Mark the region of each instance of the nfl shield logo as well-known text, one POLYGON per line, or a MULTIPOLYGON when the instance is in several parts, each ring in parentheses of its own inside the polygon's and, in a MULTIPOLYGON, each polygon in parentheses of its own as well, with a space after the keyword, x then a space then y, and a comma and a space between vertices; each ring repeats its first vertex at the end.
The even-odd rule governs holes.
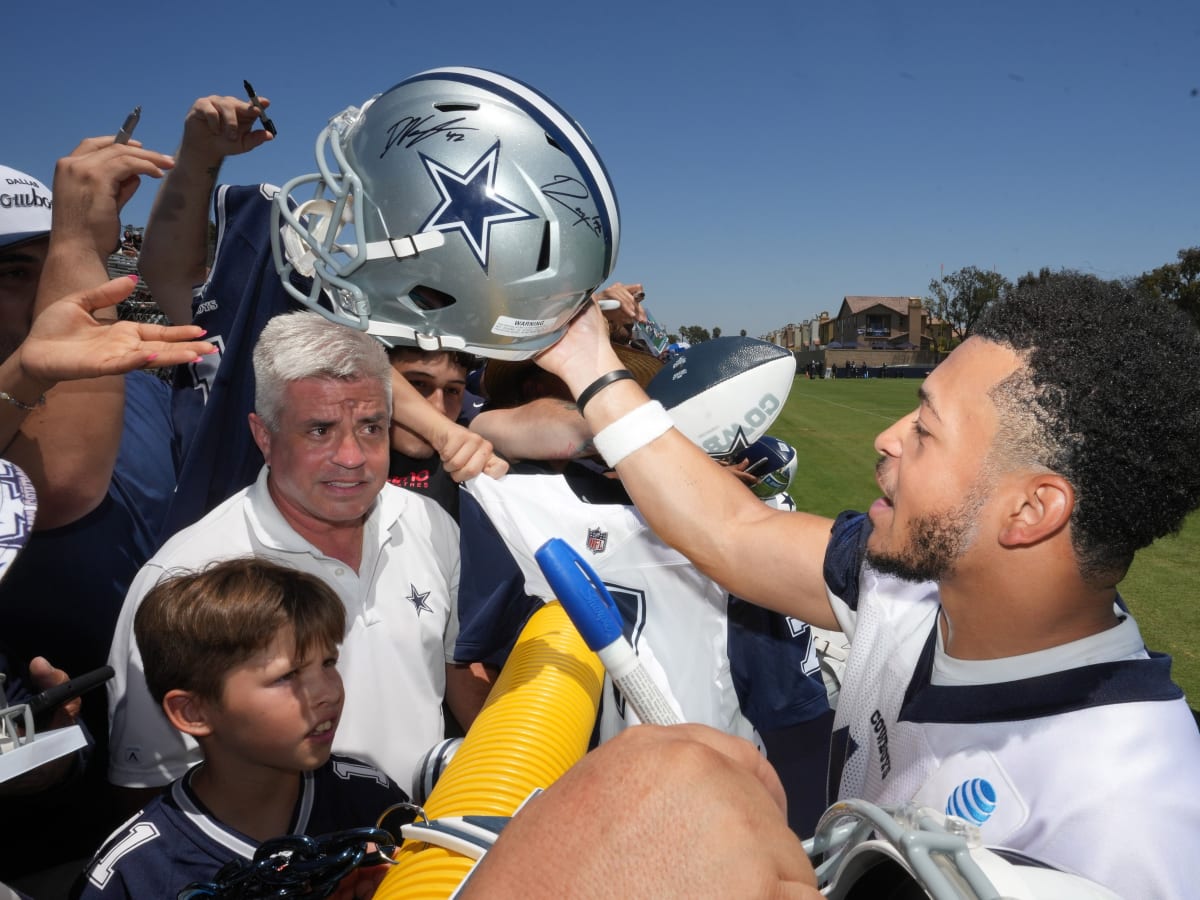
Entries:
POLYGON ((607 533, 598 528, 588 530, 586 545, 589 550, 595 554, 599 554, 605 550, 607 542, 607 533))

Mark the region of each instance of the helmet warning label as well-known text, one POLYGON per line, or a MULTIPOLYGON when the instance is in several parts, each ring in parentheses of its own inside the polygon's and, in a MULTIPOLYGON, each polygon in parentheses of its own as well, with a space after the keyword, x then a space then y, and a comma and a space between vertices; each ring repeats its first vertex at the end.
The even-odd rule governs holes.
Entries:
POLYGON ((543 334, 553 329, 555 320, 535 319, 525 319, 502 316, 496 319, 491 329, 493 334, 514 337, 525 337, 543 334))

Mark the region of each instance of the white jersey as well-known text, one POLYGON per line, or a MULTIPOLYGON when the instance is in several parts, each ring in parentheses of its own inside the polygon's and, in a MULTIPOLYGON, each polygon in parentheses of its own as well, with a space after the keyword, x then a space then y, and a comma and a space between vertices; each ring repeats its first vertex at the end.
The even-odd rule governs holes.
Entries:
POLYGON ((347 629, 337 665, 346 686, 345 705, 333 746, 336 752, 370 761, 400 783, 407 784, 417 760, 445 735, 442 711, 447 662, 451 660, 457 632, 456 600, 459 576, 458 529, 452 519, 435 502, 391 485, 384 486, 366 521, 360 572, 320 552, 291 528, 270 499, 264 466, 257 481, 169 540, 135 577, 122 609, 108 660, 116 674, 108 685, 111 733, 109 778, 114 784, 131 787, 159 786, 177 778, 201 757, 194 739, 175 730, 149 694, 132 627, 136 611, 147 592, 165 576, 175 571, 200 569, 211 561, 254 554, 322 578, 337 594, 347 609, 347 629))
MULTIPOLYGON (((573 475, 510 473, 501 479, 476 478, 464 486, 489 520, 482 529, 475 521, 475 507, 464 498, 462 511, 464 579, 460 596, 461 638, 456 655, 461 662, 493 658, 498 645, 510 645, 525 614, 502 625, 490 614, 501 608, 509 615, 519 593, 547 599, 554 595, 533 556, 549 537, 560 537, 586 559, 607 587, 622 614, 625 631, 645 667, 683 721, 702 723, 757 742, 756 730, 742 705, 748 694, 765 709, 773 687, 785 682, 787 712, 795 722, 811 718, 828 709, 806 626, 753 607, 731 617, 730 602, 739 602, 654 535, 617 482, 573 467, 573 475), (519 571, 513 593, 495 589, 505 563, 481 545, 480 533, 489 524, 501 536, 519 571), (747 633, 769 647, 770 676, 755 671, 765 653, 740 656, 729 644, 743 641, 747 633), (777 628, 770 634, 758 627, 759 617, 773 617, 777 628), (486 583, 472 591, 473 573, 486 573, 486 583), (752 624, 738 628, 742 618, 752 624)), ((639 719, 607 678, 597 734, 602 742, 639 719)))
POLYGON ((824 567, 830 598, 851 647, 835 721, 830 761, 830 781, 839 798, 860 798, 888 807, 912 800, 978 824, 985 845, 1009 847, 1093 879, 1126 897, 1191 898, 1200 882, 1200 734, 1179 689, 1169 680, 1169 658, 1146 652, 1133 619, 1118 607, 1123 622, 1107 632, 1057 648, 1012 659, 971 662, 946 658, 938 639, 939 600, 936 585, 911 583, 880 575, 861 563, 869 523, 862 517, 842 517, 835 527, 824 567))

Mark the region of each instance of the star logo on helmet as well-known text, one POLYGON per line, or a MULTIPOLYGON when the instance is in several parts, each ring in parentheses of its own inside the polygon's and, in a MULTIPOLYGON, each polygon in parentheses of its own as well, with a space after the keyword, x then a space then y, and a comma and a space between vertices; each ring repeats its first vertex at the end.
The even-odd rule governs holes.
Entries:
POLYGON ((498 194, 495 185, 500 146, 499 140, 464 173, 456 172, 424 154, 420 157, 443 200, 427 219, 420 230, 460 231, 486 273, 488 267, 489 249, 492 226, 497 224, 535 218, 534 214, 498 194))

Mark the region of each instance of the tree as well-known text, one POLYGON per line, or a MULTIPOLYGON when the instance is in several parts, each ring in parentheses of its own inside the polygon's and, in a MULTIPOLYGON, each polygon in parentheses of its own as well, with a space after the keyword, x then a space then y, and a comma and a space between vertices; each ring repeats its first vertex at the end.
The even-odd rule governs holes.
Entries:
POLYGON ((932 313, 939 318, 950 324, 953 335, 960 341, 969 337, 984 310, 1012 286, 1008 279, 994 272, 982 271, 972 265, 945 276, 940 280, 931 280, 929 288, 932 296, 925 299, 932 313))
POLYGON ((698 326, 693 325, 691 326, 681 326, 679 332, 682 339, 692 345, 697 344, 710 339, 710 334, 708 329, 698 326))
POLYGON ((747 336, 747 330, 744 328, 740 330, 740 336, 744 338, 745 337, 747 336))
POLYGON ((1017 289, 1034 286, 1047 279, 1053 276, 1052 270, 1048 267, 1042 267, 1036 275, 1031 271, 1022 276, 1018 277, 1016 285, 1017 289))
POLYGON ((1174 303, 1185 312, 1200 326, 1200 246, 1178 251, 1178 263, 1170 263, 1142 275, 1138 281, 1139 285, 1149 291, 1174 303))
POLYGON ((714 327, 712 330, 712 335, 713 339, 719 338, 722 333, 721 327, 714 327))

